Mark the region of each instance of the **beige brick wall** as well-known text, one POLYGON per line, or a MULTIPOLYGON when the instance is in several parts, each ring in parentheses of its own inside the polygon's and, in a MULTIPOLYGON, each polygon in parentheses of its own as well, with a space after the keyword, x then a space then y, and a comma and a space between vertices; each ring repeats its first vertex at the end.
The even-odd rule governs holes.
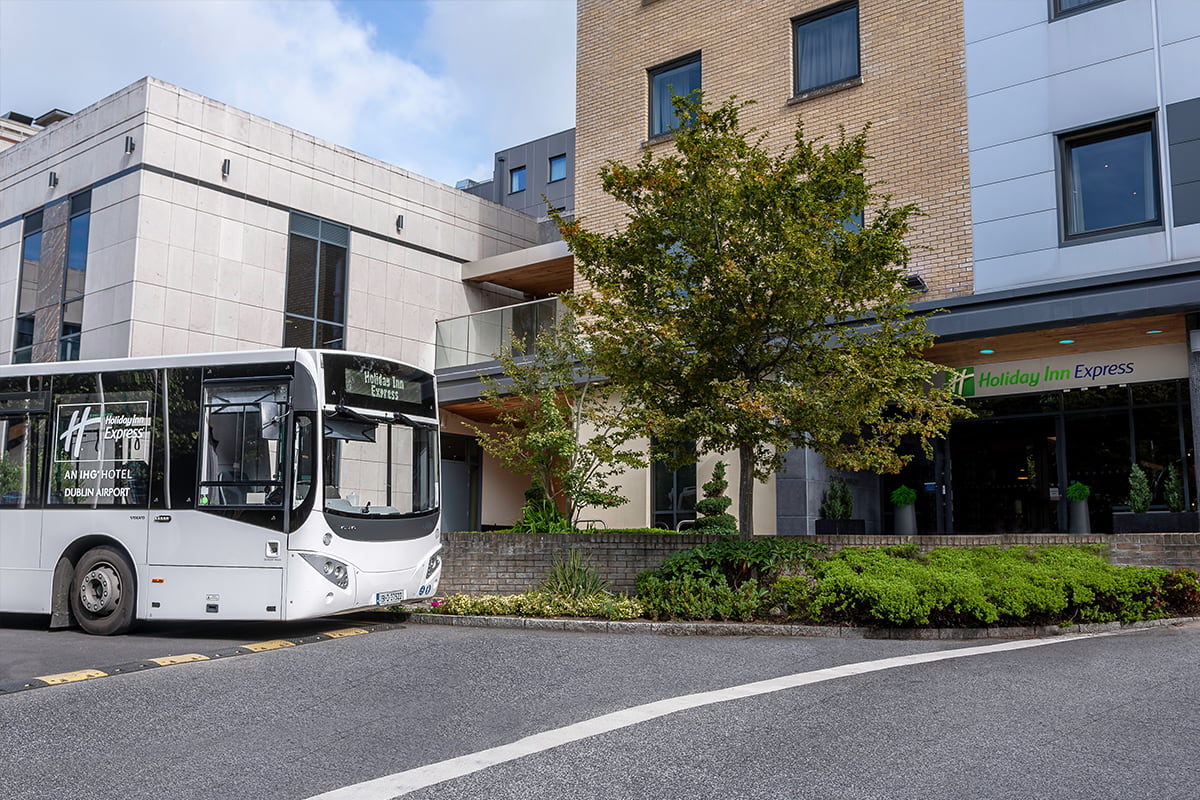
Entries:
MULTIPOLYGON (((870 121, 868 178, 900 203, 915 202, 927 216, 914 220, 908 242, 913 251, 910 271, 921 273, 930 288, 927 299, 970 294, 973 287, 968 171, 965 68, 961 0, 859 0, 862 85, 792 104, 792 17, 832 5, 823 0, 578 0, 576 209, 590 229, 609 230, 622 225, 623 209, 602 193, 598 173, 606 159, 630 163, 642 157, 648 133, 648 68, 699 50, 702 56, 702 85, 709 102, 720 102, 732 95, 757 103, 744 111, 743 122, 769 134, 766 145, 776 151, 787 145, 799 119, 808 136, 836 137, 839 124, 854 132, 870 121)), ((656 153, 671 148, 670 142, 652 145, 656 153)))

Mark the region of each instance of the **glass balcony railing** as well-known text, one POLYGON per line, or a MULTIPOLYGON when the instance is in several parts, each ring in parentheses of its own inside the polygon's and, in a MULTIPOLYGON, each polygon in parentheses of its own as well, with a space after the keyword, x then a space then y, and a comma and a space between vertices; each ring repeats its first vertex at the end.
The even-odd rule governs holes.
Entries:
POLYGON ((440 321, 436 324, 435 368, 458 367, 495 360, 497 354, 511 351, 515 344, 523 354, 531 355, 535 353, 534 343, 539 333, 550 328, 566 309, 556 297, 479 312, 464 316, 440 321))

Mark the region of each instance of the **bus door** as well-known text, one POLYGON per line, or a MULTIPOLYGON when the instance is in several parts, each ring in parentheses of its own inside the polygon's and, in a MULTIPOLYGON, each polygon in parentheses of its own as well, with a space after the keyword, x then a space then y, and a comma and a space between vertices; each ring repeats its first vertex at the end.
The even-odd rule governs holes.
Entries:
POLYGON ((0 608, 10 611, 28 613, 44 613, 49 607, 49 574, 40 569, 42 498, 44 486, 44 461, 49 415, 49 392, 40 391, 41 378, 22 378, 0 382, 0 608))
POLYGON ((197 386, 185 387, 169 396, 168 421, 171 474, 171 508, 153 513, 148 559, 160 581, 149 588, 158 598, 147 612, 150 617, 203 618, 210 614, 247 619, 280 617, 287 527, 285 497, 291 462, 289 451, 291 421, 290 378, 207 379, 197 386), (189 391, 195 391, 199 402, 188 400, 189 391))

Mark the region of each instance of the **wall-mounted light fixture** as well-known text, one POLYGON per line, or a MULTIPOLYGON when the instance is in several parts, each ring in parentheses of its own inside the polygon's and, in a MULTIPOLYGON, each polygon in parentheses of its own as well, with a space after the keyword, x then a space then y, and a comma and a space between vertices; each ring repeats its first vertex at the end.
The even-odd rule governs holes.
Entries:
POLYGON ((398 233, 403 231, 404 225, 404 218, 403 214, 399 214, 396 219, 396 229, 398 233))
POLYGON ((59 180, 56 172, 52 171, 49 174, 48 186, 51 188, 57 187, 59 180))
POLYGON ((229 176, 231 169, 231 163, 230 159, 224 159, 223 162, 221 172, 223 178, 227 178, 229 176))
POLYGON ((134 152, 135 146, 134 138, 130 135, 125 136, 124 150, 125 154, 131 154, 134 152))
POLYGON ((922 277, 918 274, 910 274, 904 278, 904 284, 907 289, 914 292, 924 293, 928 291, 928 286, 922 277))

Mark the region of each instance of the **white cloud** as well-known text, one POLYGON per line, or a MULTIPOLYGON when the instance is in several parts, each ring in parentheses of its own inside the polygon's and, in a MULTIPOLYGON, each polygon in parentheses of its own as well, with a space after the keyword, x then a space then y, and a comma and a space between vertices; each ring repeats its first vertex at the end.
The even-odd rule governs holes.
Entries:
POLYGON ((475 177, 495 150, 573 125, 574 67, 574 3, 567 0, 504 2, 441 2, 433 4, 426 27, 407 42, 386 41, 330 0, 263 2, 247 0, 0 0, 0 113, 11 110, 35 116, 53 107, 76 111, 147 74, 439 180, 475 177), (408 49, 417 47, 446 67, 439 75, 419 66, 408 49))

